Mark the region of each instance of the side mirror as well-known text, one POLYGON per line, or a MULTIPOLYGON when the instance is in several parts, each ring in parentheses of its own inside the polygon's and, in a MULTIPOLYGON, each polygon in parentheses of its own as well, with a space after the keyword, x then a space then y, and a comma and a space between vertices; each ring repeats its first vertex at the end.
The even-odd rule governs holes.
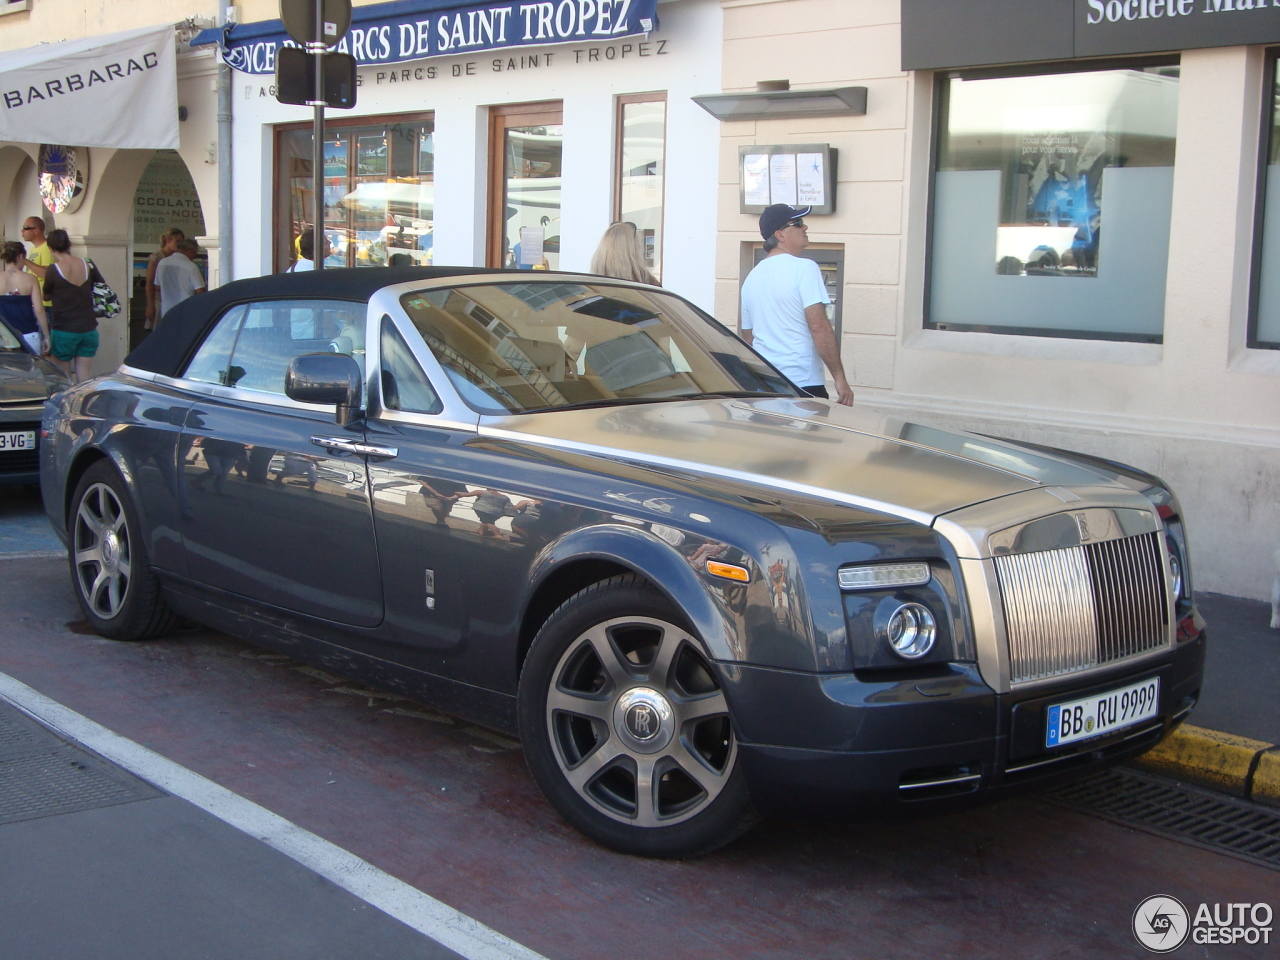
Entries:
POLYGON ((362 373, 356 361, 348 355, 329 353, 316 353, 297 356, 290 361, 285 381, 285 392, 289 398, 299 402, 336 406, 335 419, 339 425, 348 425, 362 416, 361 401, 362 373))

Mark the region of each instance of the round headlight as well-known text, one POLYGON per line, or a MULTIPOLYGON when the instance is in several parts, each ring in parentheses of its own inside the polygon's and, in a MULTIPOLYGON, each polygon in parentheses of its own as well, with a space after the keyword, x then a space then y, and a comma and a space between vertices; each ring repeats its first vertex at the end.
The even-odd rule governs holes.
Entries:
POLYGON ((885 639, 896 654, 907 659, 917 659, 927 654, 933 647, 937 634, 937 628, 935 618, 928 608, 919 603, 909 602, 900 605, 892 612, 885 623, 885 639))
POLYGON ((1183 597, 1183 575, 1180 561, 1176 552, 1171 550, 1169 558, 1171 581, 1171 589, 1176 600, 1183 597))

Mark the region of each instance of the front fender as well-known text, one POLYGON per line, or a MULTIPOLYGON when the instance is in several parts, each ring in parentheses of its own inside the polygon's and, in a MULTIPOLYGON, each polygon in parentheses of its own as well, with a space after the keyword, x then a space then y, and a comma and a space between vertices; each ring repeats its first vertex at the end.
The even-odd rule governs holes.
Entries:
POLYGON ((68 537, 66 522, 75 489, 85 471, 98 459, 108 459, 122 476, 150 561, 156 568, 181 572, 184 567, 179 526, 182 486, 176 455, 186 404, 171 397, 130 384, 119 384, 108 377, 82 384, 60 396, 57 406, 46 407, 44 425, 48 453, 42 456, 42 493, 48 517, 64 540, 68 537))
POLYGON ((712 596, 698 573, 682 554, 665 541, 647 531, 619 524, 604 524, 571 531, 542 550, 530 571, 530 597, 536 596, 543 584, 558 571, 570 564, 586 560, 605 561, 627 568, 649 580, 682 610, 703 642, 707 656, 715 660, 739 660, 742 640, 735 618, 712 596))

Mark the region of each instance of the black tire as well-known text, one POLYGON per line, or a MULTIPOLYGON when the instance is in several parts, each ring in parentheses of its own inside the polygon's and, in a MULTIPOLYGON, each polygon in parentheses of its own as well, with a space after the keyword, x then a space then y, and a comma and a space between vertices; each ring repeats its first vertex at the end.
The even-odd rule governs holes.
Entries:
POLYGON ((520 678, 518 708, 523 748, 530 771, 551 803, 571 825, 602 845, 623 853, 659 858, 686 858, 706 854, 734 840, 758 821, 737 763, 737 744, 725 698, 685 617, 654 585, 635 575, 622 575, 588 586, 565 602, 545 622, 532 644, 520 678))
POLYGON ((130 641, 150 639, 173 631, 180 623, 163 598, 158 580, 150 566, 138 517, 125 482, 111 461, 101 459, 86 470, 75 491, 68 517, 68 549, 72 583, 84 617, 97 633, 113 640, 130 641))

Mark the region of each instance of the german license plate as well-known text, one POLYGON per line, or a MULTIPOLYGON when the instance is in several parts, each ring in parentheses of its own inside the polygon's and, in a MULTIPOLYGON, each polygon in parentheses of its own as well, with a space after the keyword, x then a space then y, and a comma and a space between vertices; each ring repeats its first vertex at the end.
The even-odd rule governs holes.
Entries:
POLYGON ((10 432, 0 432, 0 451, 8 451, 31 450, 35 449, 36 443, 35 431, 14 431, 10 432))
POLYGON ((1157 715, 1159 702, 1159 677, 1085 698, 1049 706, 1046 739, 1046 747, 1054 747, 1103 735, 1135 724, 1157 715))

